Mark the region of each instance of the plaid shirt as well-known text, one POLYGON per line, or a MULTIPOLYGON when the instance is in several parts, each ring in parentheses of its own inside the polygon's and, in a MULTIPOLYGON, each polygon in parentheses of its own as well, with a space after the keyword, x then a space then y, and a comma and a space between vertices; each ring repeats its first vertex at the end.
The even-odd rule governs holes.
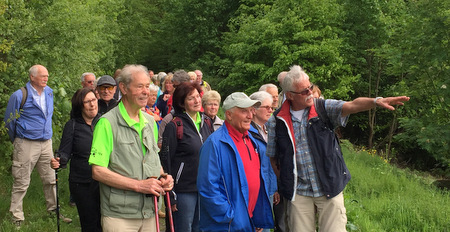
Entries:
MULTIPOLYGON (((314 160, 309 147, 307 137, 307 130, 309 110, 311 108, 307 108, 304 112, 301 120, 293 116, 292 117, 296 148, 296 155, 298 179, 297 186, 297 194, 304 196, 319 197, 324 195, 315 165, 314 160)), ((325 100, 325 109, 334 127, 346 125, 348 117, 342 117, 341 114, 343 105, 346 101, 334 100, 325 100)), ((266 154, 270 157, 274 157, 276 153, 275 151, 276 147, 275 141, 275 131, 276 121, 274 117, 272 117, 268 122, 268 144, 266 154)), ((292 109, 291 114, 292 116, 292 109)))

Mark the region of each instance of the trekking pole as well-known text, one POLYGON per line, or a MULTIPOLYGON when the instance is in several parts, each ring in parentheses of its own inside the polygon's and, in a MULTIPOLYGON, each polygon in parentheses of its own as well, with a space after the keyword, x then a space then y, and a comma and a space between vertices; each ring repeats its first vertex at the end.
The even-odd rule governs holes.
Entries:
POLYGON ((158 197, 155 195, 153 195, 154 206, 155 210, 155 214, 156 228, 157 230, 155 231, 159 232, 160 230, 159 218, 158 213, 158 197))
POLYGON ((170 227, 170 232, 174 232, 173 218, 171 206, 170 197, 170 191, 169 191, 165 193, 166 201, 166 208, 168 212, 168 215, 170 227))
MULTIPOLYGON (((57 226, 57 231, 60 232, 60 208, 59 204, 58 189, 58 170, 60 168, 58 168, 56 169, 55 170, 55 183, 56 201, 56 208, 57 226)), ((57 151, 56 153, 56 157, 58 157, 57 151)))
MULTIPOLYGON (((159 219, 158 214, 158 197, 156 195, 146 194, 146 197, 151 197, 153 198, 155 213, 156 230, 158 232, 160 231, 159 219)), ((153 176, 152 177, 148 177, 147 179, 152 178, 157 179, 157 177, 153 176)))

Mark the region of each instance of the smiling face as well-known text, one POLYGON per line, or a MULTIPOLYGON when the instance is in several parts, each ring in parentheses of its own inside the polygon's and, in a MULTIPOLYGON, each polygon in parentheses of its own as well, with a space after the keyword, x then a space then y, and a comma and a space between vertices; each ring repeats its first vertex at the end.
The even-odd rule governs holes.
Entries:
POLYGON ((204 113, 211 118, 213 118, 217 115, 219 107, 219 101, 217 100, 209 100, 205 103, 204 108, 204 113))
POLYGON ((123 95, 124 100, 135 110, 138 110, 147 105, 149 94, 150 79, 147 73, 137 72, 133 74, 131 82, 126 87, 124 83, 120 83, 121 88, 123 95))
POLYGON ((243 134, 250 129, 250 125, 254 114, 254 106, 246 108, 241 108, 235 107, 230 109, 225 112, 226 119, 229 124, 238 131, 243 134))
POLYGON ((83 105, 82 114, 83 118, 87 119, 91 119, 91 120, 97 115, 98 111, 98 101, 93 92, 88 92, 83 100, 83 105))
POLYGON ((200 111, 201 109, 201 98, 199 92, 196 90, 198 89, 195 89, 187 95, 184 101, 184 103, 185 111, 190 115, 200 111))
POLYGON ((164 87, 167 92, 171 94, 172 94, 175 88, 174 89, 173 82, 170 80, 166 80, 164 83, 164 87))

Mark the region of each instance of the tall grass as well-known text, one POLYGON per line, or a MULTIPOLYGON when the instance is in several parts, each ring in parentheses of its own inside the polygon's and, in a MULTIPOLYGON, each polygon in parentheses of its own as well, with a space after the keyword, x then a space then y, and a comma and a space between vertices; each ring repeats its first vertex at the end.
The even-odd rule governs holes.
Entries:
POLYGON ((352 176, 352 178, 345 190, 345 202, 349 224, 348 231, 440 231, 450 231, 450 194, 431 185, 433 179, 424 175, 418 175, 414 172, 406 170, 399 169, 390 165, 384 160, 370 152, 364 151, 355 151, 351 149, 349 143, 344 142, 343 149, 345 159, 352 176))
MULTIPOLYGON (((49 215, 46 210, 45 200, 41 182, 38 174, 35 170, 32 175, 32 178, 30 186, 24 199, 23 205, 25 217, 25 222, 21 227, 20 231, 33 232, 52 232, 57 231, 57 226, 56 217, 49 215)), ((60 220, 60 230, 66 232, 72 232, 81 231, 76 207, 70 207, 68 203, 69 202, 68 169, 63 169, 58 172, 58 179, 59 201, 61 208, 61 213, 74 220, 71 224, 67 224, 60 220)), ((11 216, 9 212, 12 182, 14 181, 9 173, 0 177, 0 227, 0 231, 17 231, 15 227, 11 222, 11 216)))
MULTIPOLYGON (((348 219, 348 231, 361 231, 366 232, 377 231, 436 231, 443 232, 450 231, 450 194, 440 190, 431 185, 432 178, 406 170, 401 170, 390 165, 384 160, 367 151, 355 151, 350 143, 344 141, 342 145, 345 159, 353 178, 345 189, 344 196, 348 219)), ((57 226, 55 217, 49 217, 46 211, 42 187, 39 177, 35 171, 32 176, 32 182, 24 201, 24 209, 26 220, 20 231, 30 232, 43 231, 56 231, 57 226)), ((61 223, 61 231, 70 232, 81 231, 76 209, 68 206, 69 197, 68 184, 68 169, 59 171, 59 188, 60 204, 64 215, 74 219, 71 224, 61 223)), ((15 231, 15 227, 11 224, 9 210, 12 176, 8 173, 3 173, 0 177, 0 231, 15 231)))

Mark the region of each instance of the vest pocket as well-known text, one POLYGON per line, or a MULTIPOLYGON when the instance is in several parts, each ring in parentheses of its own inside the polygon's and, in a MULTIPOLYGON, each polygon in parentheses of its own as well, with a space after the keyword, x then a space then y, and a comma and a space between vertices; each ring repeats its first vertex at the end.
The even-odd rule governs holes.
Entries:
POLYGON ((112 188, 111 189, 109 200, 109 203, 111 211, 126 214, 132 214, 137 213, 139 208, 141 208, 139 203, 140 203, 142 197, 140 193, 112 188))

